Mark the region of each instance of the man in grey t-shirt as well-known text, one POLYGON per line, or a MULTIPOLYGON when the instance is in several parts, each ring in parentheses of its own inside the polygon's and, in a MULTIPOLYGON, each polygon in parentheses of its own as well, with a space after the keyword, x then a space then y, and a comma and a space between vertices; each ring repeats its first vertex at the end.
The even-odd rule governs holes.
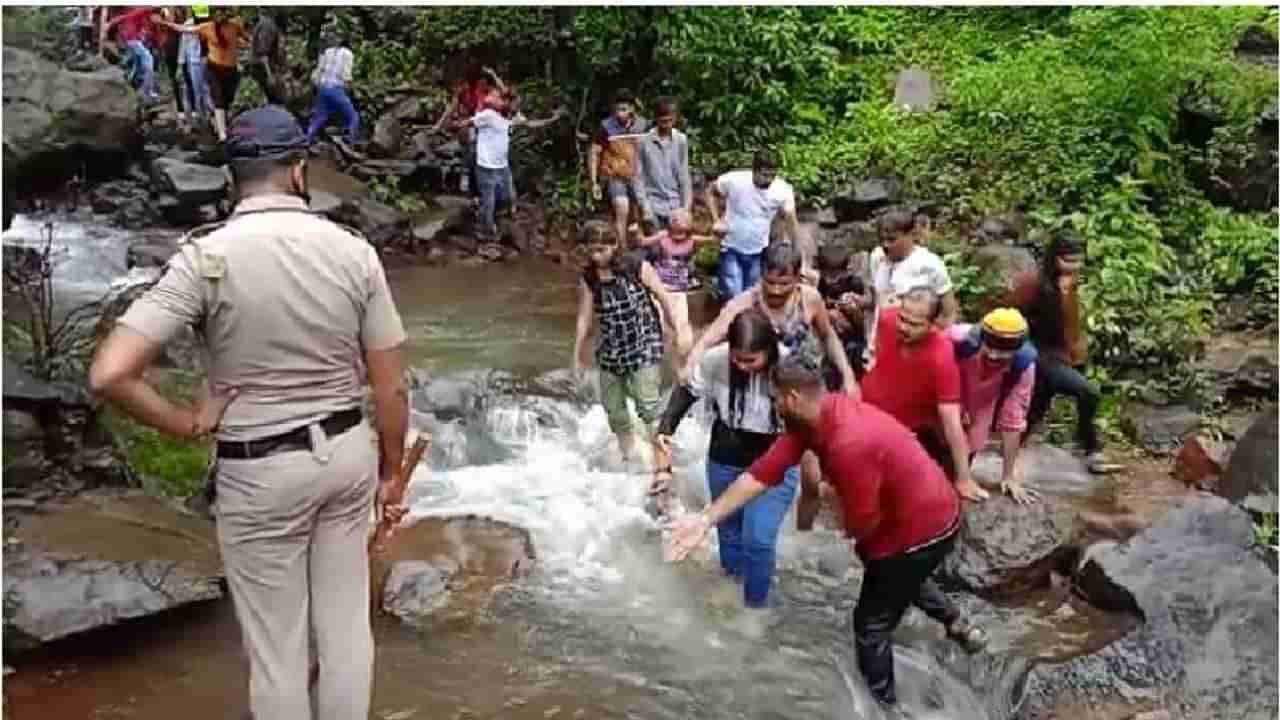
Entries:
POLYGON ((637 171, 637 192, 645 220, 660 230, 669 227, 672 213, 677 210, 692 211, 692 195, 689 165, 688 137, 675 127, 678 117, 678 107, 673 98, 660 98, 655 104, 654 127, 638 142, 639 167, 637 171))

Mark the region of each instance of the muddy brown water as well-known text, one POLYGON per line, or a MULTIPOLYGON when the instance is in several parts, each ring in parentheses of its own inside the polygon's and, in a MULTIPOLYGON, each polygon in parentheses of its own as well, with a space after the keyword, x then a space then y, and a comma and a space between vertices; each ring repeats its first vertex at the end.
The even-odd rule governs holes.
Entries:
MULTIPOLYGON (((615 498, 635 481, 556 457, 581 454, 584 443, 546 439, 534 445, 562 444, 520 462, 432 473, 430 498, 448 498, 462 515, 481 507, 520 510, 502 520, 527 519, 538 559, 528 564, 527 534, 484 520, 428 518, 397 538, 391 559, 450 557, 463 568, 445 607, 421 627, 410 628, 386 616, 377 616, 373 718, 618 718, 857 717, 833 704, 832 648, 847 647, 854 588, 815 573, 811 561, 814 549, 840 543, 835 515, 825 513, 816 532, 800 535, 788 519, 776 587, 778 623, 761 633, 731 607, 708 599, 726 594, 709 558, 677 568, 660 563, 659 538, 609 518, 627 506, 615 498), (586 481, 561 487, 557 474, 586 481)), ((6 715, 18 719, 59 718, 216 719, 243 717, 246 703, 245 662, 231 603, 223 600, 71 638, 10 662, 17 670, 5 679, 6 715)), ((436 372, 500 368, 526 377, 568 367, 573 335, 577 276, 573 269, 540 260, 472 266, 390 268, 388 275, 409 335, 406 363, 436 372)), ((1078 599, 1064 582, 1007 603, 983 607, 992 632, 992 651, 1054 662, 1094 650, 1125 632, 1133 620, 1097 611, 1078 599)), ((1103 515, 1127 511, 1150 518, 1185 493, 1161 464, 1147 462, 1116 478, 1103 493, 1062 501, 1103 515)), ((963 710, 975 704, 972 697, 951 704, 953 718, 986 718, 963 710)), ((587 414, 575 432, 600 431, 601 420, 587 414)), ((691 302, 700 325, 708 318, 704 299, 691 302)), ((948 686, 958 698, 967 689, 948 686)))

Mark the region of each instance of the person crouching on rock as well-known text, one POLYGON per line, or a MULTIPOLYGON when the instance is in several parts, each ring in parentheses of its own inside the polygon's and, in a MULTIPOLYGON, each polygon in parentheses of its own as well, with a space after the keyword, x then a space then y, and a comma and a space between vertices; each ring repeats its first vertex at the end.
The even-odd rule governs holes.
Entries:
POLYGON ((1000 489, 1021 504, 1036 502, 1037 491, 1023 485, 1016 466, 1035 382, 1037 352, 1028 340, 1027 323, 1019 311, 1011 308, 999 308, 987 314, 979 325, 959 324, 951 326, 947 332, 953 343, 960 378, 962 419, 967 435, 971 455, 986 446, 992 431, 1000 433, 1003 464, 1000 489))
POLYGON ((828 481, 832 483, 843 509, 847 535, 853 537, 865 571, 853 620, 858 665, 872 695, 883 705, 896 706, 892 637, 908 606, 914 605, 945 626, 948 636, 973 653, 985 646, 986 634, 967 620, 929 578, 955 544, 960 518, 960 502, 956 490, 910 430, 879 408, 841 393, 827 392, 821 370, 814 361, 798 354, 782 358, 771 374, 775 407, 788 430, 700 514, 677 523, 670 540, 669 556, 680 561, 702 542, 709 528, 731 516, 770 488, 778 486, 806 449, 816 450, 828 481))
MULTIPOLYGON (((778 338, 768 318, 754 308, 737 315, 730 325, 727 344, 718 345, 703 355, 687 383, 675 387, 654 438, 655 470, 651 492, 665 499, 671 483, 672 438, 681 420, 696 401, 705 397, 715 413, 706 465, 706 479, 711 498, 719 498, 742 472, 765 453, 783 429, 774 407, 768 374, 781 354, 778 338)), ((799 465, 792 465, 783 472, 783 481, 744 505, 741 510, 725 516, 717 525, 721 567, 729 577, 742 584, 744 604, 749 608, 766 608, 776 557, 776 547, 780 528, 800 482, 799 465)))
POLYGON ((638 453, 643 439, 650 436, 659 411, 661 368, 664 349, 662 323, 654 303, 655 297, 665 313, 674 316, 677 307, 654 269, 638 251, 623 253, 620 241, 604 221, 588 221, 579 235, 579 251, 585 254, 584 270, 580 279, 576 334, 572 362, 574 379, 581 381, 586 360, 585 345, 594 325, 600 326, 595 348, 595 359, 599 369, 600 394, 611 430, 617 435, 624 460, 638 453), (645 427, 634 428, 627 400, 634 402, 637 414, 645 427))

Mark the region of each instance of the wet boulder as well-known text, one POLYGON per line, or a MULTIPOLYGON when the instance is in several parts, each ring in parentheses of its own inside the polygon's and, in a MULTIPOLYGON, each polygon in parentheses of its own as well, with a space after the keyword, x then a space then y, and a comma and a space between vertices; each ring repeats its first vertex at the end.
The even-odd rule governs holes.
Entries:
POLYGON ((400 119, 393 114, 382 115, 376 122, 370 142, 370 150, 376 157, 389 158, 395 157, 399 154, 404 137, 404 130, 400 119))
POLYGON ((110 174, 110 168, 122 168, 141 143, 139 95, 128 86, 118 69, 110 68, 95 72, 75 72, 63 69, 26 50, 6 45, 3 50, 3 138, 5 175, 12 177, 24 191, 28 185, 50 185, 53 189, 82 168, 99 177, 110 174))
POLYGON ((178 249, 179 236, 167 239, 161 238, 149 237, 130 244, 126 252, 126 267, 130 269, 135 268, 159 268, 165 266, 178 249))
POLYGON ((392 565, 383 589, 382 610, 408 623, 420 622, 447 604, 449 599, 449 578, 457 571, 457 567, 446 561, 402 561, 392 565))
POLYGON ((1127 411, 1127 421, 1132 433, 1143 447, 1156 452, 1168 452, 1180 447, 1184 439, 1200 428, 1202 419, 1199 413, 1183 405, 1157 406, 1142 404, 1136 404, 1127 411))
POLYGON ((3 372, 3 404, 6 412, 22 413, 21 423, 6 424, 6 430, 27 426, 32 422, 39 423, 40 433, 27 433, 24 439, 6 435, 6 456, 4 464, 4 483, 7 493, 45 495, 57 489, 105 485, 124 485, 131 482, 131 474, 107 430, 100 422, 99 410, 84 387, 75 384, 46 382, 36 378, 17 361, 5 357, 3 372))
POLYGON ((164 193, 159 203, 161 213, 172 224, 196 224, 215 216, 216 212, 206 215, 203 209, 207 206, 216 206, 227 200, 229 185, 227 174, 224 169, 166 158, 160 158, 151 163, 151 178, 157 192, 164 193))
POLYGON ((1277 407, 1273 405, 1263 410, 1236 446, 1217 489, 1219 495, 1254 512, 1277 513, 1278 459, 1278 445, 1280 441, 1278 429, 1277 407))
POLYGON ((159 499, 136 492, 84 494, 68 501, 44 503, 36 513, 20 513, 9 532, 13 540, 4 555, 4 637, 6 654, 119 622, 221 597, 221 568, 212 524, 182 515, 159 499))
POLYGON ((1050 572, 1060 565, 1071 551, 1070 542, 1076 528, 1071 512, 1052 502, 1043 502, 1023 506, 1006 497, 993 495, 988 501, 965 506, 956 547, 946 559, 940 573, 940 578, 969 591, 986 596, 1014 596, 1048 584, 1050 572))
POLYGON ((901 196, 902 188, 901 182, 897 178, 886 176, 874 176, 856 182, 846 189, 831 198, 831 206, 840 222, 860 221, 869 220, 876 211, 896 203, 901 196))
POLYGON ((402 240, 409 232, 409 218, 397 209, 377 201, 370 197, 358 197, 345 200, 330 216, 342 223, 350 225, 358 230, 378 249, 402 240))
MULTIPOLYGON (((1081 458, 1068 450, 1055 446, 1034 444, 1023 448, 1018 459, 1018 468, 1026 484, 1050 496, 1077 497, 1087 497, 1095 495, 1108 484, 1104 477, 1090 473, 1081 458)), ((990 487, 998 486, 1003 464, 1000 453, 992 451, 984 451, 976 454, 972 467, 972 473, 978 482, 990 487)))
POLYGON ((1094 602, 1111 609, 1139 614, 1143 622, 1134 630, 1096 653, 1059 664, 1044 664, 1033 670, 1028 701, 1020 717, 1052 717, 1054 708, 1070 707, 1072 717, 1093 717, 1105 708, 1113 712, 1128 705, 1141 710, 1155 705, 1175 709, 1179 718, 1274 718, 1277 712, 1277 576, 1250 550, 1252 525, 1249 514, 1220 498, 1201 493, 1190 498, 1126 542, 1101 545, 1092 549, 1077 575, 1076 586, 1094 602))
POLYGON ((437 197, 437 207, 423 213, 414 219, 411 230, 415 246, 442 244, 450 233, 461 230, 466 227, 470 219, 470 202, 465 198, 452 198, 448 196, 437 197))
POLYGON ((1274 333, 1254 337, 1246 336, 1226 336, 1216 339, 1208 349, 1201 365, 1207 373, 1212 384, 1211 391, 1226 397, 1249 397, 1274 398, 1280 389, 1280 353, 1274 333))

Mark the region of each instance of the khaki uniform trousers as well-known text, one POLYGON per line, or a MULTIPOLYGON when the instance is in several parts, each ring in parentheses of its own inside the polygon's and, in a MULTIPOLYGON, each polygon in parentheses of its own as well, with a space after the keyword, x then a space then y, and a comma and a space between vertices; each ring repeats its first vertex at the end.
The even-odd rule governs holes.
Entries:
POLYGON ((374 651, 369 606, 367 543, 377 479, 378 452, 373 431, 367 420, 342 434, 328 439, 318 425, 311 426, 313 449, 284 452, 253 460, 218 460, 216 513, 219 546, 250 666, 250 710, 258 720, 312 720, 312 707, 308 684, 310 665, 309 643, 313 639, 320 669, 315 700, 318 720, 366 720, 370 708, 374 651))

